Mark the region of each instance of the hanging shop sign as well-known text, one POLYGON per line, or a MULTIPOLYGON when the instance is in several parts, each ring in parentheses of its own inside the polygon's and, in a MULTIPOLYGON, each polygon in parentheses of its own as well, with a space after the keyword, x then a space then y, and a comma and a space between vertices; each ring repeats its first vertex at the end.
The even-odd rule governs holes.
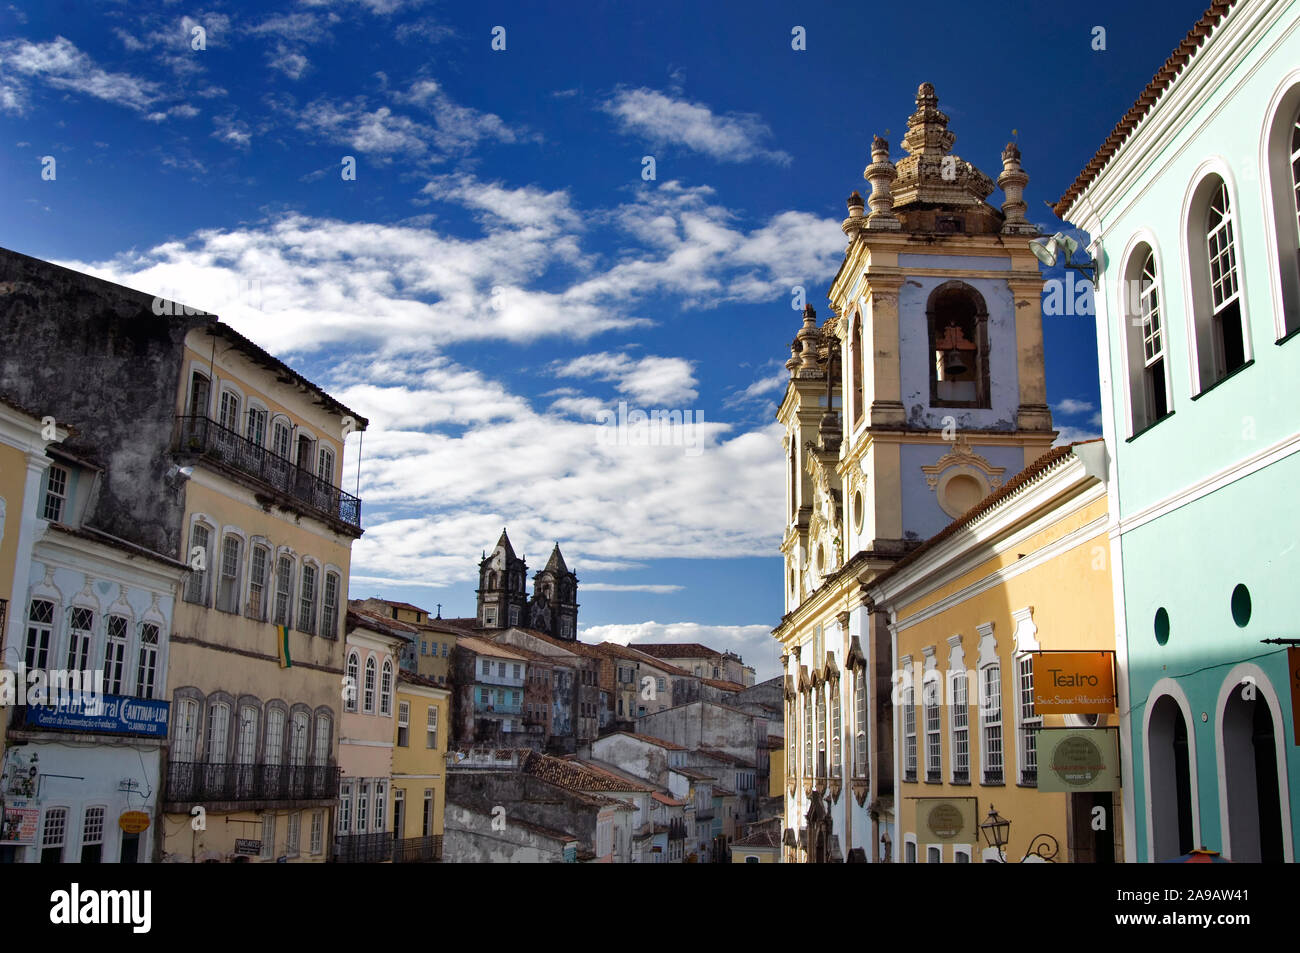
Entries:
POLYGON ((1117 730, 1110 728, 1052 728, 1037 730, 1037 786, 1039 791, 1065 793, 1120 790, 1121 780, 1117 730))
POLYGON ((150 823, 149 815, 142 811, 128 811, 121 814, 118 821, 119 827, 128 834, 136 834, 141 833, 149 827, 150 823))
POLYGON ((1116 700, 1113 659, 1114 653, 1110 651, 1045 651, 1032 654, 1034 685, 1034 706, 1037 714, 1064 714, 1111 713, 1116 711, 1116 700))
POLYGON ((916 798, 916 832, 928 842, 976 843, 978 839, 976 820, 976 802, 974 798, 922 798, 916 798))

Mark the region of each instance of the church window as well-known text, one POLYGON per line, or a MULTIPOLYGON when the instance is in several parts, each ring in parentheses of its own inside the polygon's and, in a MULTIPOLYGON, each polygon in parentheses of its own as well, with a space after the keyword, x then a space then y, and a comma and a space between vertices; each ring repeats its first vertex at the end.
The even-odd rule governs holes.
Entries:
POLYGON ((860 316, 854 315, 850 349, 852 393, 853 393, 853 419, 855 423, 862 419, 864 411, 862 330, 860 316))
POLYGON ((509 607, 509 624, 513 626, 519 624, 520 612, 519 606, 513 605, 509 607))
POLYGON ((960 281, 949 281, 938 287, 931 295, 927 304, 927 318, 930 346, 931 405, 936 406, 989 407, 989 377, 986 347, 987 312, 983 299, 975 289, 960 281))

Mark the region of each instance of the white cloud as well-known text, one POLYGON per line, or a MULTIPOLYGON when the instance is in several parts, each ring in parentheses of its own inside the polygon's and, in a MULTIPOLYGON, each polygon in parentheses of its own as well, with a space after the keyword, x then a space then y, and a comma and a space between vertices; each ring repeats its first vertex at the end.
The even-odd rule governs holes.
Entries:
POLYGON ((22 79, 38 80, 53 88, 80 93, 141 112, 162 96, 156 83, 124 73, 110 73, 97 66, 91 58, 63 36, 58 36, 52 41, 38 44, 23 40, 0 41, 0 106, 11 112, 22 112, 26 97, 22 79))
POLYGON ((1092 429, 1070 426, 1058 426, 1058 436, 1054 442, 1053 446, 1059 446, 1098 438, 1102 436, 1100 432, 1092 429))
POLYGON ((784 151, 767 149, 760 144, 771 137, 771 129, 756 115, 743 113, 715 114, 708 105, 673 98, 659 91, 643 88, 619 90, 603 105, 603 109, 615 117, 624 132, 641 135, 653 143, 679 145, 727 162, 745 162, 759 157, 788 166, 792 157, 784 151))
POLYGON ((583 355, 554 365, 555 374, 565 377, 593 377, 602 381, 615 383, 619 393, 645 405, 666 406, 686 404, 698 397, 692 363, 683 359, 652 356, 633 358, 621 353, 602 352, 583 355))
POLYGON ((1092 402, 1071 398, 1065 398, 1053 406, 1053 410, 1057 413, 1067 416, 1072 416, 1095 410, 1095 406, 1092 402))
POLYGON ((635 646, 638 642, 700 643, 718 651, 733 651, 740 655, 746 664, 756 668, 756 681, 762 681, 780 674, 780 647, 771 634, 771 626, 767 624, 729 625, 712 625, 693 622, 661 623, 650 621, 630 624, 597 625, 580 629, 580 637, 587 642, 609 641, 618 644, 635 646))

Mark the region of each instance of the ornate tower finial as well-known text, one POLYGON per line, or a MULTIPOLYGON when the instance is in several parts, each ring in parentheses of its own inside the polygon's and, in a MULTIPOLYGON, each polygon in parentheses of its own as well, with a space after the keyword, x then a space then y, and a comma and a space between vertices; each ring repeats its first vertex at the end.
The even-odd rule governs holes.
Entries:
POLYGON ((1002 152, 1003 170, 997 180, 997 185, 1004 191, 1005 199, 1002 208, 1005 218, 1001 231, 1005 234, 1037 234, 1037 229, 1024 218, 1027 205, 1023 198, 1024 188, 1030 178, 1021 168, 1019 147, 1011 141, 1002 152))
POLYGON ((818 369, 817 352, 817 345, 821 335, 816 326, 816 312, 812 304, 806 304, 803 314, 803 326, 797 334, 796 339, 800 346, 800 370, 814 370, 818 369))
POLYGON ((889 158, 889 147, 887 141, 878 135, 873 138, 871 155, 873 161, 865 169, 863 175, 870 183, 873 189, 870 198, 871 211, 866 224, 869 229, 897 230, 902 227, 893 210, 892 184, 897 177, 897 170, 889 158))
POLYGON ((865 226, 864 209, 864 203, 862 197, 858 191, 854 190, 850 195, 847 201, 849 217, 842 222, 841 229, 851 242, 858 232, 865 226))
POLYGON ((916 98, 917 110, 907 119, 908 130, 901 143, 910 155, 927 155, 942 156, 950 151, 955 141, 955 134, 946 129, 949 117, 938 109, 938 101, 933 85, 927 82, 920 85, 916 98))

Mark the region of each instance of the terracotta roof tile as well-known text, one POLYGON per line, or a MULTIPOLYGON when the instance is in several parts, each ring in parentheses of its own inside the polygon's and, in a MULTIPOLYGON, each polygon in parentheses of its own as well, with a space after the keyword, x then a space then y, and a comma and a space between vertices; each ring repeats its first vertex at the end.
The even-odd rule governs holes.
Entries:
POLYGON ((620 730, 608 734, 601 737, 608 737, 612 735, 625 735, 646 743, 660 747, 669 750, 687 750, 684 747, 668 741, 647 735, 624 730, 620 730))
POLYGON ((580 762, 565 760, 536 752, 530 752, 523 765, 524 772, 569 790, 584 792, 613 792, 628 793, 643 792, 645 788, 619 778, 607 772, 595 770, 580 762))
POLYGON ((657 658, 714 658, 721 657, 724 653, 716 651, 704 645, 697 643, 629 643, 629 646, 657 658))

